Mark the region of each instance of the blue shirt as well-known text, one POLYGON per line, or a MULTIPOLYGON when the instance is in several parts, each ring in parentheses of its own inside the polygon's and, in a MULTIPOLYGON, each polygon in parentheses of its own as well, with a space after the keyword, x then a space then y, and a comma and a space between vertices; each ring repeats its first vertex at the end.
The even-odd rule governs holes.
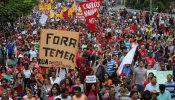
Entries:
POLYGON ((159 87, 160 86, 156 85, 155 86, 150 83, 146 85, 145 90, 146 91, 147 90, 151 92, 154 90, 157 90, 155 91, 159 92, 159 87))
POLYGON ((14 51, 14 44, 13 43, 9 43, 7 46, 8 53, 11 53, 11 55, 14 51))
POLYGON ((157 96, 158 100, 171 100, 171 95, 169 91, 165 90, 163 94, 161 93, 160 92, 158 98, 157 96))
POLYGON ((124 67, 123 70, 124 74, 128 77, 133 74, 133 72, 131 68, 129 67, 124 67))
POLYGON ((117 70, 113 67, 116 66, 116 61, 114 60, 110 60, 112 61, 107 61, 106 70, 106 72, 110 75, 108 76, 112 76, 112 74, 117 70))
POLYGON ((165 89, 171 93, 171 97, 174 98, 175 98, 175 93, 174 95, 175 91, 175 82, 165 82, 164 86, 165 84, 165 89))
POLYGON ((130 41, 124 41, 125 47, 129 48, 130 46, 130 41))

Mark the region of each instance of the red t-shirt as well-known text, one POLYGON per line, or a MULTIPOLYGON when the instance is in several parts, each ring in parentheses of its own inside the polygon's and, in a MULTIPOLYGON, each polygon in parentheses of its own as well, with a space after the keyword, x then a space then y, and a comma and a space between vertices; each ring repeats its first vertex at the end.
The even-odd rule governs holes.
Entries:
POLYGON ((80 73, 83 77, 84 80, 88 74, 89 76, 92 70, 89 66, 88 66, 84 68, 80 67, 82 68, 79 68, 80 73))
POLYGON ((136 32, 137 28, 137 25, 133 24, 132 27, 133 32, 136 32))
POLYGON ((152 69, 155 63, 155 59, 152 57, 153 58, 147 57, 146 56, 146 60, 145 58, 147 64, 150 64, 151 66, 152 69))
POLYGON ((143 91, 145 89, 146 85, 150 83, 150 82, 147 78, 147 80, 145 80, 143 87, 143 91))
POLYGON ((146 55, 147 51, 145 50, 139 50, 139 53, 140 57, 146 57, 146 55))
POLYGON ((85 58, 79 57, 77 57, 76 62, 78 68, 79 68, 81 67, 81 63, 85 63, 86 62, 85 58))
MULTIPOLYGON (((1 85, 0 87, 0 91, 3 91, 4 89, 1 85)), ((1 98, 3 96, 1 95, 0 95, 1 98)))
POLYGON ((154 51, 154 44, 155 43, 151 42, 150 41, 149 46, 151 46, 154 51))

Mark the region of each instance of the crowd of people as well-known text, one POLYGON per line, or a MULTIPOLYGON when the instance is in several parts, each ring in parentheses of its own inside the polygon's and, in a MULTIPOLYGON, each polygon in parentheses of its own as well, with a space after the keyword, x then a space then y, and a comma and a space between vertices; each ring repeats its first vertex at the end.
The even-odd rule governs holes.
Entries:
MULTIPOLYGON (((172 71, 175 66, 175 33, 174 29, 175 23, 175 17, 165 15, 161 13, 155 14, 154 13, 150 15, 143 11, 127 11, 126 9, 112 10, 114 9, 107 10, 103 9, 100 11, 96 21, 99 32, 91 32, 84 21, 80 21, 73 18, 64 19, 48 19, 46 25, 42 27, 38 22, 38 18, 44 13, 48 11, 42 12, 36 7, 35 7, 31 15, 24 18, 24 28, 21 28, 19 22, 17 21, 15 26, 15 30, 5 37, 1 37, 0 44, 0 78, 1 82, 0 89, 0 94, 1 100, 175 100, 175 83, 172 74, 167 75, 167 81, 163 84, 158 84, 156 75, 153 72, 147 73, 148 70, 167 71, 172 71), (76 65, 74 69, 64 68, 60 66, 54 66, 47 68, 38 65, 39 46, 42 41, 40 41, 40 29, 50 29, 79 32, 79 42, 76 57, 76 65), (117 70, 125 56, 134 45, 138 45, 132 64, 125 64, 121 74, 117 74, 117 70), (91 75, 96 75, 96 82, 92 83, 86 83, 86 77, 91 75)), ((58 1, 53 0, 52 4, 54 6, 54 11, 59 11, 62 6, 58 1), (55 8, 57 4, 60 7, 55 8)), ((63 4, 69 7, 73 2, 63 4)))

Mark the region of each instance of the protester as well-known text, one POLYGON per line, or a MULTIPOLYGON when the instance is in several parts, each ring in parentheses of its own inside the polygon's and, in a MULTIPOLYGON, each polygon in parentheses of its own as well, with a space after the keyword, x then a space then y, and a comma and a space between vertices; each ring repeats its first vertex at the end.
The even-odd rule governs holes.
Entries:
POLYGON ((138 91, 141 92, 142 92, 144 82, 146 78, 146 71, 147 71, 144 67, 144 62, 143 61, 139 61, 139 66, 138 67, 134 69, 134 79, 133 79, 135 83, 136 85, 137 83, 138 91))
POLYGON ((55 97, 55 99, 60 98, 62 100, 71 100, 71 96, 69 96, 69 93, 67 88, 63 88, 62 91, 62 92, 59 96, 55 97))
POLYGON ((156 92, 159 92, 159 88, 157 84, 156 85, 157 81, 156 79, 158 79, 154 76, 153 76, 150 83, 146 85, 145 90, 149 90, 150 92, 154 90, 156 90, 156 92))
POLYGON ((171 97, 174 98, 175 98, 174 92, 175 90, 175 82, 171 79, 174 77, 170 74, 168 75, 167 76, 167 82, 165 82, 164 86, 165 84, 165 89, 171 93, 171 97))
POLYGON ((74 94, 72 98, 72 100, 88 100, 87 96, 81 93, 81 88, 79 87, 74 87, 74 94))
POLYGON ((161 85, 159 86, 160 92, 158 98, 158 100, 171 100, 171 95, 169 91, 165 90, 165 85, 161 85))
POLYGON ((23 23, 21 23, 21 19, 14 22, 14 28, 13 32, 9 32, 3 37, 4 32, 0 32, 0 97, 6 99, 11 98, 14 100, 22 99, 39 100, 71 100, 116 100, 120 99, 131 100, 135 100, 139 99, 144 100, 168 100, 167 95, 169 95, 167 91, 171 93, 171 99, 174 99, 174 79, 172 73, 174 74, 175 60, 175 20, 174 16, 170 16, 167 14, 157 13, 149 14, 144 11, 130 11, 126 9, 116 9, 111 8, 114 4, 115 0, 109 0, 109 10, 99 10, 98 15, 95 21, 96 25, 96 32, 92 31, 84 19, 78 19, 77 14, 83 14, 79 3, 82 1, 72 0, 63 0, 63 3, 58 0, 40 0, 39 6, 35 6, 31 13, 27 16, 23 16, 23 23), (79 32, 79 37, 78 46, 75 58, 76 60, 76 64, 73 69, 64 66, 56 65, 52 65, 52 67, 42 66, 40 65, 41 61, 39 54, 43 55, 45 54, 40 52, 40 45, 44 42, 41 39, 41 29, 49 29, 66 31, 79 32), (134 57, 129 57, 126 61, 125 58, 127 55, 134 47, 137 47, 133 53, 134 57), (96 77, 95 81, 87 83, 87 77, 92 75, 96 77), (42 15, 46 15, 48 17, 44 25, 42 22, 42 15), (167 82, 165 82, 165 76, 167 76, 167 82), (157 86, 164 83, 165 87, 163 85, 157 86), (121 73, 118 73, 120 69, 121 73), (162 76, 160 78, 160 72, 162 76))

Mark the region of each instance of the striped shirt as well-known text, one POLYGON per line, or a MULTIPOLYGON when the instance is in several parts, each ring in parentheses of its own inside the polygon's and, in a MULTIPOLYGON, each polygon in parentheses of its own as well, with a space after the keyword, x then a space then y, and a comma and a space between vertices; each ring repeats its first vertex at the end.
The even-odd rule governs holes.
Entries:
POLYGON ((118 56, 119 53, 123 51, 120 50, 114 50, 112 54, 112 56, 118 56))
POLYGON ((112 61, 108 61, 106 67, 106 72, 110 75, 108 76, 112 76, 112 74, 117 70, 112 67, 116 66, 116 61, 114 60, 110 60, 112 61))
POLYGON ((118 96, 117 96, 119 100, 129 100, 130 98, 130 92, 129 92, 125 94, 118 93, 118 96))
POLYGON ((166 82, 164 83, 165 85, 165 89, 169 91, 171 93, 171 97, 174 98, 175 98, 175 82, 166 82))

